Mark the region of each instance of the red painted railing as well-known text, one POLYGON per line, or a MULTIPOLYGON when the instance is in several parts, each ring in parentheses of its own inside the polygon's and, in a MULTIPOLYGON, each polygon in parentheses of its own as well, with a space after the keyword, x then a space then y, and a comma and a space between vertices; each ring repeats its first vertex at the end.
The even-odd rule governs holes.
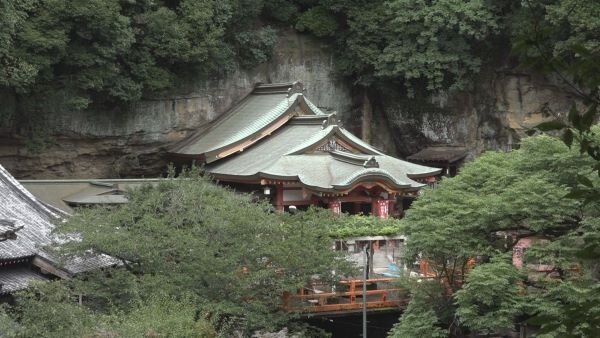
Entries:
MULTIPOLYGON (((292 311, 306 313, 340 313, 357 311, 363 308, 363 280, 345 280, 338 283, 334 291, 327 292, 323 291, 327 287, 314 285, 312 288, 305 288, 301 289, 295 294, 288 294, 283 297, 284 306, 288 311, 292 311)), ((378 278, 366 280, 368 290, 365 292, 366 308, 369 310, 380 309, 398 309, 407 304, 407 295, 404 289, 394 287, 392 278, 378 278)))

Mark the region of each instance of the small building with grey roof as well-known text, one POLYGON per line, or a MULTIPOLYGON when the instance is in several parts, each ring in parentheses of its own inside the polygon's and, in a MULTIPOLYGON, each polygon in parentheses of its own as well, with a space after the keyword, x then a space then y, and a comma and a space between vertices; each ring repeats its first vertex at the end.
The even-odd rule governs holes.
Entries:
POLYGON ((57 222, 63 222, 66 213, 57 208, 40 201, 32 194, 0 165, 0 295, 9 294, 27 287, 33 281, 41 281, 53 278, 69 278, 76 274, 98 268, 105 267, 117 264, 117 260, 102 254, 93 254, 86 257, 74 257, 63 260, 56 257, 43 248, 53 243, 53 237, 52 232, 57 222))

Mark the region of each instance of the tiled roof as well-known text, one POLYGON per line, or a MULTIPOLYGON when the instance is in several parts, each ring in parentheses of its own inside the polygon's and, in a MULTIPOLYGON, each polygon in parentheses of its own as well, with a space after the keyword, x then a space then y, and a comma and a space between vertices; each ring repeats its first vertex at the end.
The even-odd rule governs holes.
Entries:
POLYGON ((67 259, 61 267, 69 273, 69 274, 74 275, 81 273, 99 269, 104 267, 111 266, 120 265, 120 261, 110 256, 103 254, 91 254, 84 256, 80 256, 74 257, 67 259))
POLYGON ((48 205, 61 210, 67 213, 73 213, 73 207, 80 205, 113 204, 120 204, 128 202, 126 194, 127 190, 139 187, 145 184, 157 184, 162 179, 72 179, 70 180, 23 180, 19 182, 27 189, 40 201, 48 205))
POLYGON ((304 185, 315 190, 326 191, 344 190, 365 179, 377 179, 384 180, 397 189, 420 187, 424 185, 412 179, 440 173, 440 169, 423 166, 404 161, 385 155, 339 126, 335 125, 328 126, 320 122, 327 121, 327 116, 323 116, 321 121, 317 118, 307 119, 303 117, 294 118, 271 135, 244 151, 206 166, 206 170, 222 180, 233 179, 262 179, 298 180, 304 185), (315 148, 330 138, 338 138, 352 145, 359 153, 341 152, 337 150, 320 151, 315 148), (370 159, 374 165, 369 164, 370 159))
POLYGON ((27 266, 17 266, 15 267, 8 267, 0 269, 0 294, 4 294, 11 293, 24 289, 33 281, 45 281, 49 279, 47 277, 33 270, 27 266))
POLYGON ((297 82, 282 84, 260 84, 255 87, 254 91, 230 110, 222 115, 208 126, 189 138, 175 145, 170 151, 173 155, 192 157, 204 156, 204 160, 209 163, 218 159, 216 153, 243 142, 254 142, 265 136, 258 133, 284 118, 290 118, 294 113, 294 107, 301 102, 305 102, 313 114, 322 114, 324 113, 303 96, 301 84, 297 82))
MULTIPOLYGON (((19 262, 24 260, 28 261, 34 257, 41 257, 45 259, 53 266, 69 274, 73 274, 95 268, 115 265, 118 261, 105 255, 91 254, 85 257, 72 257, 65 260, 65 264, 61 265, 58 259, 54 259, 42 249, 54 241, 51 233, 54 228, 54 223, 62 221, 61 213, 41 202, 28 191, 17 181, 0 165, 0 219, 4 220, 2 224, 3 229, 9 229, 13 227, 22 227, 16 234, 16 238, 0 241, 0 260, 7 262, 19 262)), ((5 286, 0 292, 11 292, 11 290, 25 287, 28 281, 35 279, 46 279, 28 267, 18 267, 4 264, 0 269, 0 284, 4 280, 5 286)))
POLYGON ((35 255, 38 251, 39 247, 50 244, 50 233, 54 227, 52 222, 60 220, 59 215, 48 208, 41 203, 26 190, 0 165, 0 219, 11 220, 18 227, 24 226, 17 234, 17 238, 13 240, 8 240, 0 242, 0 259, 13 259, 35 255))
POLYGON ((407 159, 412 161, 427 162, 446 162, 450 163, 455 162, 462 159, 467 156, 467 151, 465 147, 446 145, 434 145, 426 148, 408 157, 407 159))

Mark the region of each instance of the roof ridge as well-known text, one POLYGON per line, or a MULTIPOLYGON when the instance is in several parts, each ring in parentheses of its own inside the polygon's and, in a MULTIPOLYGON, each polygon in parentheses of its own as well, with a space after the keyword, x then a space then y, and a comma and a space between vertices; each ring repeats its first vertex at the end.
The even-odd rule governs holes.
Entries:
POLYGON ((375 155, 363 154, 355 154, 343 151, 335 150, 330 150, 329 152, 335 160, 366 168, 378 168, 379 164, 377 160, 375 155))
POLYGON ((60 215, 54 212, 41 203, 37 198, 21 185, 21 183, 14 178, 1 164, 0 167, 0 180, 6 181, 6 184, 15 189, 16 193, 26 199, 33 208, 54 219, 59 219, 62 217, 60 215))
POLYGON ((347 186, 352 184, 358 180, 363 176, 376 174, 385 177, 395 184, 400 187, 406 187, 411 185, 405 182, 400 182, 388 171, 384 169, 380 168, 366 168, 354 173, 343 181, 336 184, 332 184, 332 186, 347 186))
MULTIPOLYGON (((281 102, 271 109, 263 115, 269 115, 269 113, 276 111, 282 111, 279 115, 275 116, 272 121, 269 121, 265 126, 260 126, 265 123, 262 121, 256 121, 237 131, 238 134, 243 133, 249 130, 262 130, 285 114, 285 112, 289 110, 289 108, 293 106, 297 97, 298 96, 291 96, 291 97, 282 99, 281 102)), ((222 141, 218 145, 214 146, 206 152, 217 150, 232 143, 236 142, 236 138, 237 134, 234 134, 222 141)), ((251 133, 239 139, 242 140, 252 135, 254 133, 251 133)))
MULTIPOLYGON (((337 124, 333 124, 329 125, 325 125, 325 128, 318 132, 312 137, 291 150, 284 155, 293 155, 303 151, 309 148, 325 138, 335 134, 342 139, 352 144, 361 151, 371 152, 373 154, 365 154, 368 155, 384 155, 383 153, 357 137, 337 124), (327 131, 326 134, 322 132, 327 131)), ((336 116, 331 114, 327 117, 336 116)))

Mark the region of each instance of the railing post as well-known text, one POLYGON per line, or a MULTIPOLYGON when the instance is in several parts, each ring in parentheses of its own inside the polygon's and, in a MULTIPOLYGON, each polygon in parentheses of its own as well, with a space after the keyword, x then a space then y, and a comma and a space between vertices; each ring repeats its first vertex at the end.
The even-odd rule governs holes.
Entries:
POLYGON ((363 264, 364 262, 363 269, 364 270, 363 277, 363 310, 362 314, 363 324, 363 331, 362 338, 367 338, 367 299, 366 295, 367 275, 368 274, 367 267, 367 254, 368 246, 365 246, 364 251, 364 259, 363 264))

